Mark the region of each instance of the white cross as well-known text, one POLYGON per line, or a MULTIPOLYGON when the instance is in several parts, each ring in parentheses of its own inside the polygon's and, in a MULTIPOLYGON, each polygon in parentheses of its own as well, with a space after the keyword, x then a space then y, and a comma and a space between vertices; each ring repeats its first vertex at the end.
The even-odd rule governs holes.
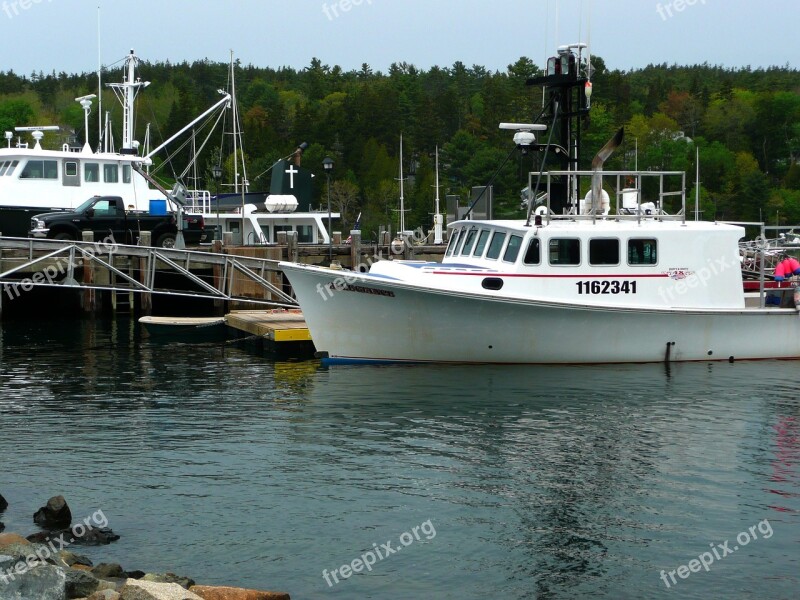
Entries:
POLYGON ((285 170, 285 173, 289 173, 290 175, 290 188, 294 188, 293 179, 293 175, 300 172, 297 169, 296 170, 292 164, 289 169, 285 170))

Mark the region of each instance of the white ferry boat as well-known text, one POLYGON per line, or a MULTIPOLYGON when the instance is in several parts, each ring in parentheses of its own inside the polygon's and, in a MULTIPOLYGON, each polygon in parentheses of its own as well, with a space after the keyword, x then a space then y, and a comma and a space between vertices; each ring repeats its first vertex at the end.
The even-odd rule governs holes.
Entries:
MULTIPOLYGON (((602 164, 621 139, 616 139, 597 155, 591 171, 561 170, 531 172, 528 190, 541 178, 546 194, 540 207, 521 220, 461 220, 448 225, 449 243, 442 263, 391 260, 372 263, 366 274, 284 262, 280 264, 297 297, 319 355, 331 362, 421 362, 557 364, 800 358, 800 317, 790 294, 781 305, 766 307, 764 288, 752 298, 744 293, 738 241, 746 234, 743 227, 733 224, 686 220, 685 174, 672 172, 602 172, 602 164), (666 214, 665 207, 677 204, 675 214, 666 214), (580 202, 578 190, 590 190, 580 202)), ((554 126, 559 125, 559 108, 571 119, 588 103, 586 80, 574 75, 580 60, 568 48, 559 53, 563 68, 534 83, 544 83, 554 99, 554 126), (584 88, 577 98, 565 95, 575 88, 584 88)), ((543 126, 520 124, 514 142, 528 152, 537 146, 532 133, 543 126)), ((576 130, 560 122, 561 149, 576 148, 566 165, 577 164, 577 145, 570 142, 576 130)))

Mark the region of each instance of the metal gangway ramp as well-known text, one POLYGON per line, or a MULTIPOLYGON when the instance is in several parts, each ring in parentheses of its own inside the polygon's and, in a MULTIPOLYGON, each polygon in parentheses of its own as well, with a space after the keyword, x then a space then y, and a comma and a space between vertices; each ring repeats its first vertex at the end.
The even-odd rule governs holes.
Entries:
POLYGON ((44 240, 25 238, 0 237, 0 284, 3 295, 12 298, 34 287, 48 287, 83 290, 100 290, 147 294, 161 294, 226 301, 234 301, 284 308, 298 308, 297 302, 268 278, 280 272, 277 260, 242 256, 220 252, 125 245, 103 242, 44 240), (186 289, 169 288, 157 282, 157 274, 180 275, 187 282, 186 289), (245 292, 244 288, 252 290, 254 286, 261 290, 261 298, 245 292), (196 271, 210 271, 212 276, 201 277, 196 271), (80 274, 80 281, 75 277, 80 274))

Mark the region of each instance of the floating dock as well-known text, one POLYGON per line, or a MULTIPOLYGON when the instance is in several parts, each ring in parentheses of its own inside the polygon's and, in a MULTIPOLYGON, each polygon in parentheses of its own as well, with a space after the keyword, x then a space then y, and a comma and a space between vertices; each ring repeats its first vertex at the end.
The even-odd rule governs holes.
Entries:
POLYGON ((246 310, 234 311, 226 315, 226 324, 230 327, 250 335, 259 337, 274 351, 280 353, 288 353, 294 356, 311 358, 315 350, 311 336, 303 316, 299 310, 277 310, 246 310))

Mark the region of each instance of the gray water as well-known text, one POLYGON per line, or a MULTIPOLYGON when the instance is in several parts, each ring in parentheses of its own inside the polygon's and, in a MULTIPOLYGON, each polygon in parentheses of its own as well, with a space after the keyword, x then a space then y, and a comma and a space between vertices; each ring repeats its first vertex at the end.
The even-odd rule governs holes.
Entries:
POLYGON ((125 568, 186 574, 203 583, 285 590, 295 598, 796 598, 800 533, 800 405, 796 383, 800 367, 797 362, 584 367, 324 367, 317 362, 275 362, 251 344, 182 344, 143 338, 132 322, 4 322, 0 347, 0 455, 3 461, 0 490, 12 506, 0 517, 8 531, 35 532, 30 515, 52 495, 64 494, 77 521, 100 510, 121 539, 107 547, 77 549, 98 562, 119 561, 125 568), (356 559, 374 561, 371 569, 334 582, 330 572, 356 559), (690 561, 715 550, 719 555, 707 569, 690 572, 690 561), (396 553, 376 558, 387 541, 396 553))

